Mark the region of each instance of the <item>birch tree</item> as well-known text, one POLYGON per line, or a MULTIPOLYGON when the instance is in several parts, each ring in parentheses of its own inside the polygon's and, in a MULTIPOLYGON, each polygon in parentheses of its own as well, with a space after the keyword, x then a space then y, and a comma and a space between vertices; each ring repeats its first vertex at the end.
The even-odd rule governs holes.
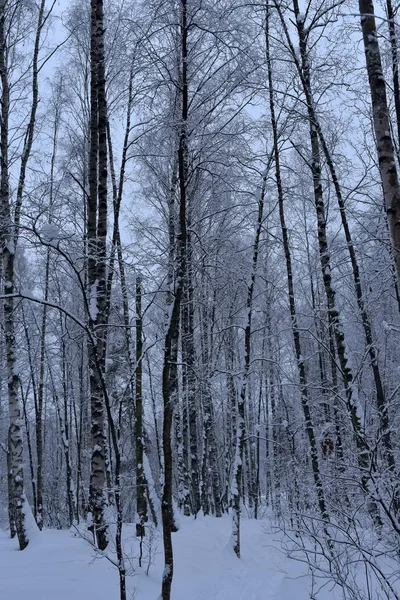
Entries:
MULTIPOLYGON (((393 143, 390 125, 386 86, 382 65, 374 8, 374 2, 370 0, 360 0, 359 5, 367 71, 368 75, 372 108, 373 121, 380 176, 382 184, 385 207, 391 235, 393 254, 396 267, 397 278, 400 279, 400 257, 399 253, 400 243, 400 190, 393 143)), ((392 60, 395 60, 395 46, 392 42, 392 60)), ((393 74, 396 78, 396 69, 393 74)))
POLYGON ((4 322, 7 363, 9 416, 10 420, 8 437, 9 503, 10 531, 17 534, 21 551, 28 545, 29 540, 26 528, 25 509, 26 500, 24 489, 23 456, 22 417, 19 396, 19 379, 16 370, 16 345, 14 325, 14 299, 12 295, 14 291, 14 257, 16 249, 16 237, 18 233, 14 226, 11 212, 9 186, 9 162, 8 158, 10 97, 8 67, 7 37, 8 22, 6 18, 9 8, 8 3, 4 1, 0 5, 0 69, 2 89, 1 112, 1 162, 2 230, 1 241, 2 259, 3 293, 12 296, 4 302, 4 322))
POLYGON ((93 529, 99 549, 104 550, 107 545, 107 526, 104 513, 106 504, 105 490, 106 478, 107 449, 104 426, 104 397, 103 378, 105 359, 106 253, 107 219, 107 146, 106 129, 107 119, 105 89, 104 24, 103 4, 102 0, 92 0, 91 5, 91 36, 90 65, 91 69, 90 90, 90 143, 89 166, 89 191, 87 215, 89 309, 89 323, 95 339, 95 344, 89 344, 91 407, 92 456, 91 461, 90 504, 93 522, 93 529))

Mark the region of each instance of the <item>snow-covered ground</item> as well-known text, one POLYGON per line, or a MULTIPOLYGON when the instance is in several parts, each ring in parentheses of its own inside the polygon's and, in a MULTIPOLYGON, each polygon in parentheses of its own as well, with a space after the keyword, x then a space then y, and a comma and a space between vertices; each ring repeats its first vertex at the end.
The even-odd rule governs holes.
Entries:
MULTIPOLYGON (((180 530, 173 535, 175 566, 172 600, 310 600, 311 580, 305 565, 287 558, 281 547, 281 534, 271 532, 268 521, 242 520, 242 559, 237 559, 233 552, 230 541, 231 520, 227 517, 220 519, 205 517, 196 519, 182 518, 180 530)), ((116 568, 105 558, 96 557, 94 551, 86 541, 69 531, 46 530, 36 536, 25 551, 18 551, 16 542, 10 540, 5 532, 0 532, 0 600, 119 600, 118 578, 116 568)), ((163 564, 161 535, 157 533, 151 548, 156 557, 146 576, 147 563, 145 559, 142 569, 138 568, 137 559, 138 549, 133 527, 129 524, 125 530, 126 547, 132 556, 131 564, 134 569, 128 580, 128 597, 137 600, 157 600, 160 593, 160 584, 163 564)), ((314 596, 319 600, 338 600, 341 596, 335 594, 331 589, 325 588, 314 596)))

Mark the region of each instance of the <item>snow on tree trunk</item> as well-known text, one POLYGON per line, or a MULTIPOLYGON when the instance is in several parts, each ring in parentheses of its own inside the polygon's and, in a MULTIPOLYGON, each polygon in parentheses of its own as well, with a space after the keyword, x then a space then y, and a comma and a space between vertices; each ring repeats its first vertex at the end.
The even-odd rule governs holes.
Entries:
POLYGON ((106 283, 107 192, 107 158, 106 125, 107 121, 105 89, 104 39, 103 4, 102 0, 91 0, 91 47, 90 51, 91 69, 90 98, 91 106, 90 125, 89 192, 87 219, 88 257, 89 317, 89 325, 92 332, 92 338, 89 343, 92 448, 89 504, 92 516, 92 525, 98 547, 103 551, 108 543, 107 526, 105 518, 106 498, 105 494, 107 447, 104 426, 104 400, 103 378, 105 359, 105 312, 107 296, 106 283))
MULTIPOLYGON (((23 452, 22 419, 20 402, 18 393, 19 381, 16 360, 16 345, 14 325, 15 311, 14 297, 8 297, 4 303, 4 328, 8 385, 9 427, 8 436, 8 468, 10 533, 16 531, 21 551, 29 544, 25 520, 25 504, 23 462, 23 452)), ((8 75, 6 35, 6 18, 5 14, 6 2, 1 0, 0 5, 0 74, 2 86, 1 109, 1 136, 0 140, 1 158, 0 168, 1 212, 0 226, 1 234, 2 275, 4 283, 3 293, 11 296, 14 292, 16 237, 17 233, 12 222, 9 192, 8 130, 10 101, 8 75)))
POLYGON ((384 77, 374 10, 374 0, 359 0, 359 6, 369 84, 372 107, 373 122, 374 126, 379 168, 382 183, 385 206, 391 234, 393 252, 396 268, 398 282, 400 282, 400 189, 395 157, 394 147, 392 139, 386 90, 386 86, 384 77))

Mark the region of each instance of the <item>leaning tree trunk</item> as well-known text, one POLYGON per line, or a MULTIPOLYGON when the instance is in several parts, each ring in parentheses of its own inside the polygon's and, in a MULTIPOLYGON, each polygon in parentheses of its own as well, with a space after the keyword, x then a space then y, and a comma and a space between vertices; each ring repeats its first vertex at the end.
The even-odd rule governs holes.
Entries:
MULTIPOLYGON (((47 318, 47 306, 45 304, 43 308, 40 353, 40 359, 38 393, 38 400, 35 407, 37 468, 36 473, 36 496, 37 500, 36 511, 36 521, 40 530, 43 528, 43 428, 42 424, 43 416, 44 370, 45 359, 44 356, 47 318)), ((27 135, 21 162, 21 169, 17 193, 16 217, 19 222, 19 213, 21 206, 26 173, 27 164, 32 148, 38 101, 38 58, 40 39, 40 35, 43 21, 45 2, 46 1, 42 0, 40 5, 33 61, 32 104, 30 119, 28 126, 27 135)), ((45 284, 45 301, 48 301, 49 273, 49 253, 47 253, 46 263, 45 284)))
MULTIPOLYGON (((37 504, 36 497, 36 485, 32 446, 30 429, 28 417, 27 404, 27 394, 24 395, 21 383, 20 385, 22 405, 24 417, 26 438, 29 460, 29 470, 32 481, 33 512, 36 521, 36 508, 37 504)), ((35 376, 35 371, 33 363, 33 357, 30 340, 28 329, 24 312, 24 307, 22 307, 22 317, 25 334, 26 343, 30 376, 32 387, 32 392, 34 404, 35 406, 37 403, 37 388, 35 376)))
POLYGON ((392 0, 386 0, 386 8, 388 23, 390 47, 391 51, 392 74, 393 86, 393 94, 396 117, 396 127, 397 139, 394 145, 397 149, 398 160, 400 156, 400 89, 399 66, 397 38, 396 30, 395 13, 393 7, 392 0))
POLYGON ((395 153, 391 133, 385 80, 383 71, 376 24, 374 13, 374 0, 359 0, 359 7, 361 18, 361 23, 372 106, 372 111, 380 175, 382 183, 385 206, 392 240, 392 245, 398 282, 400 282, 400 188, 395 159, 395 153))

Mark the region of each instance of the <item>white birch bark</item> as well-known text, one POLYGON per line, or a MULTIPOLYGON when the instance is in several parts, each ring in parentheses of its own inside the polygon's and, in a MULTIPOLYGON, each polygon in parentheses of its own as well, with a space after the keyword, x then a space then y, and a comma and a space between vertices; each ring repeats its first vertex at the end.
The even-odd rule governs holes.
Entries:
POLYGON ((383 71, 375 17, 373 0, 359 0, 359 8, 361 16, 361 22, 371 98, 373 119, 379 168, 382 184, 385 206, 390 230, 397 277, 400 282, 400 189, 395 157, 395 152, 391 132, 385 81, 383 71))

